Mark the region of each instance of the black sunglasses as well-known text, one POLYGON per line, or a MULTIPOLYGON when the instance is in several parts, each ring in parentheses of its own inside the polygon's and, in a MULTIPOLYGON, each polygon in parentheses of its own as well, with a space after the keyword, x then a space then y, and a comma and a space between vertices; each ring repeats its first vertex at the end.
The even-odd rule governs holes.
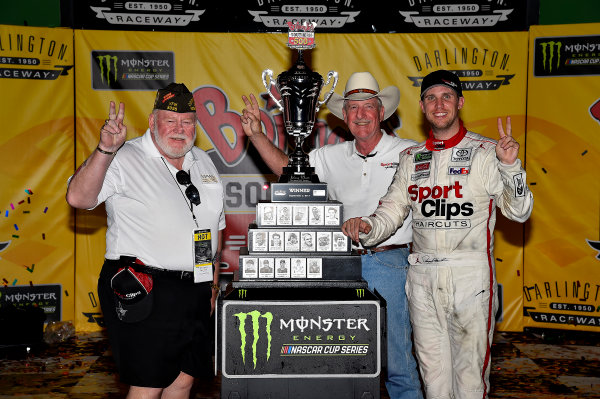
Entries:
POLYGON ((196 205, 200 205, 200 195, 198 189, 192 184, 190 176, 185 170, 181 170, 176 173, 176 179, 179 184, 187 186, 186 191, 185 189, 185 194, 192 204, 196 205))

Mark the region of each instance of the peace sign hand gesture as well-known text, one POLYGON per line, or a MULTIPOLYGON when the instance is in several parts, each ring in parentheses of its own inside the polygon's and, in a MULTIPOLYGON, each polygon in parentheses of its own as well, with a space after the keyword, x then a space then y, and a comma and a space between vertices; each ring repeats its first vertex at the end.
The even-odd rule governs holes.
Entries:
POLYGON ((115 152, 122 146, 126 139, 127 129, 125 125, 123 124, 125 111, 125 104, 120 102, 118 114, 116 110, 115 102, 111 101, 109 111, 109 119, 105 119, 105 123, 101 129, 99 148, 104 151, 110 153, 115 152))
POLYGON ((261 118, 260 109, 257 101, 254 94, 250 94, 250 99, 244 95, 242 97, 243 101, 246 106, 243 110, 240 118, 243 130, 248 137, 251 137, 255 135, 259 135, 261 132, 261 118))
POLYGON ((511 124, 511 120, 510 116, 506 118, 506 134, 504 131, 502 120, 501 118, 498 118, 498 130, 500 138, 496 146, 496 154, 498 159, 504 164, 508 165, 512 165, 516 160, 518 155, 519 147, 519 143, 513 139, 512 135, 511 124))

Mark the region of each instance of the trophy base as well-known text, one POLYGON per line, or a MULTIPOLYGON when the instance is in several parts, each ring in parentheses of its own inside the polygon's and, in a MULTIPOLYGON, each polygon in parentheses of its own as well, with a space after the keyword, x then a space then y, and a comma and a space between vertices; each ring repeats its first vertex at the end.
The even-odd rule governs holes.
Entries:
POLYGON ((302 182, 292 182, 284 183, 280 182, 271 184, 271 202, 286 202, 290 201, 307 202, 322 202, 327 200, 328 196, 326 183, 320 183, 302 182))
POLYGON ((288 183, 292 182, 303 183, 320 183, 318 176, 314 172, 314 167, 306 166, 287 166, 283 168, 283 173, 280 177, 278 181, 280 183, 288 183))

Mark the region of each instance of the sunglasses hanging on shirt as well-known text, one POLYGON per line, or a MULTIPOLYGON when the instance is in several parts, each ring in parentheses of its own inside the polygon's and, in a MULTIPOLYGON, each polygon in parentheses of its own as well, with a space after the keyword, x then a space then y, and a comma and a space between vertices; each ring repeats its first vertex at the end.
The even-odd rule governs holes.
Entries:
POLYGON ((190 176, 187 171, 181 170, 176 173, 176 179, 179 184, 187 186, 185 193, 186 197, 190 200, 191 203, 197 206, 201 203, 199 191, 198 191, 197 187, 192 184, 190 176))

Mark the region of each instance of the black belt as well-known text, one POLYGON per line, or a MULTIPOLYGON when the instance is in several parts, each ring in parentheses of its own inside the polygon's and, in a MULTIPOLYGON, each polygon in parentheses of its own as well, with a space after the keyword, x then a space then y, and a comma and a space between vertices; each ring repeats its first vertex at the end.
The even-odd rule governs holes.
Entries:
POLYGON ((135 263, 135 258, 127 257, 122 257, 122 259, 113 260, 111 259, 106 259, 106 263, 114 267, 123 267, 128 266, 134 269, 135 271, 157 277, 194 281, 194 273, 191 271, 170 270, 162 268, 135 263))
POLYGON ((371 248, 365 249, 356 249, 357 253, 361 255, 363 255, 373 253, 382 252, 395 249, 406 248, 410 249, 410 243, 405 243, 407 244, 393 245, 389 245, 371 248))
POLYGON ((150 266, 145 266, 137 267, 137 265, 133 265, 134 270, 154 276, 159 277, 170 278, 174 278, 182 280, 188 280, 192 281, 194 278, 194 273, 190 271, 184 271, 163 269, 150 266))

